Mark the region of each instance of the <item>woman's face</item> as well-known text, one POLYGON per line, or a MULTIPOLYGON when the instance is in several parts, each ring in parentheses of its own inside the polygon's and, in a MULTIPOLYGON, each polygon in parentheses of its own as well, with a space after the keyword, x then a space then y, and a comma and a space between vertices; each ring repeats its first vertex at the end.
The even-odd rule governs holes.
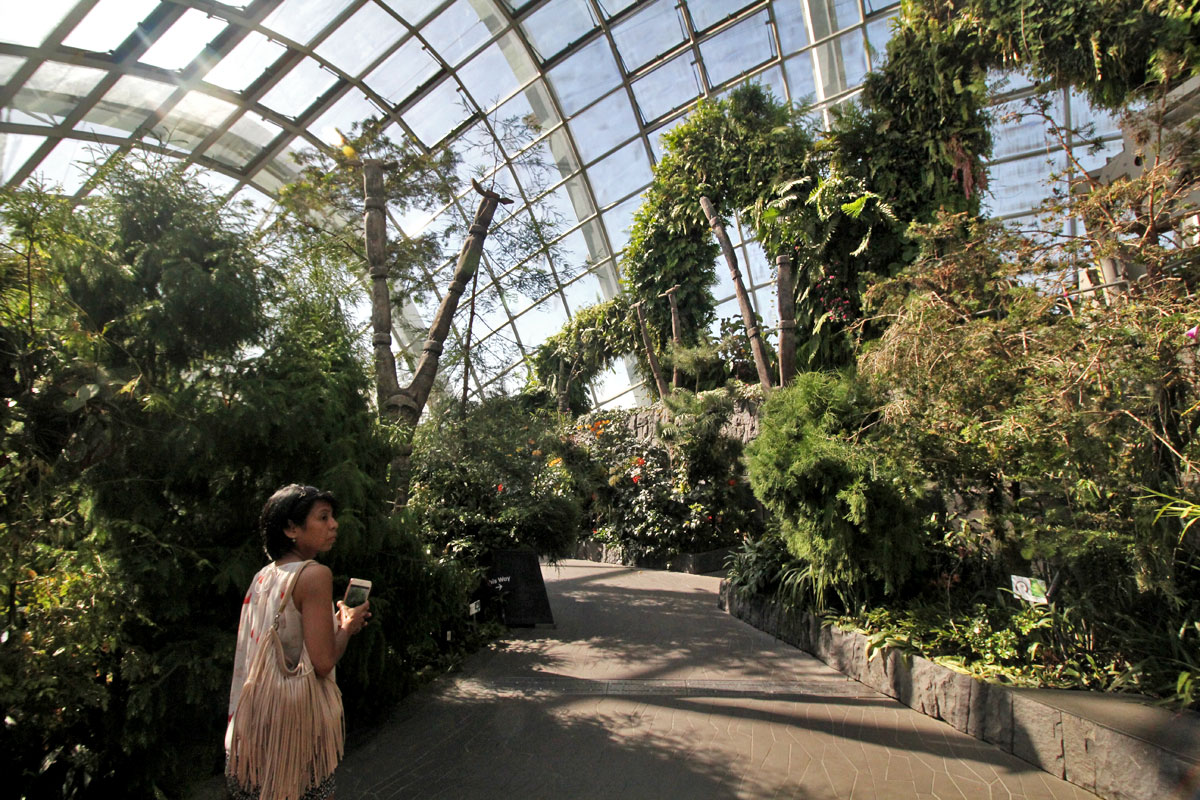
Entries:
POLYGON ((328 552, 336 542, 338 525, 331 504, 324 500, 318 500, 311 508, 302 527, 291 523, 286 534, 294 540, 296 552, 304 559, 310 559, 319 553, 328 552))

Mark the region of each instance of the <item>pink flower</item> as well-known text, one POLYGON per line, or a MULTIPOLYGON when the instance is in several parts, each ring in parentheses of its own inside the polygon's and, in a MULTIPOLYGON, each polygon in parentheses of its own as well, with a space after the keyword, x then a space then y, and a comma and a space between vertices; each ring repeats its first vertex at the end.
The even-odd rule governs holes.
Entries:
POLYGON ((1198 334, 1200 334, 1200 325, 1197 325, 1186 331, 1184 335, 1193 340, 1197 339, 1198 334))

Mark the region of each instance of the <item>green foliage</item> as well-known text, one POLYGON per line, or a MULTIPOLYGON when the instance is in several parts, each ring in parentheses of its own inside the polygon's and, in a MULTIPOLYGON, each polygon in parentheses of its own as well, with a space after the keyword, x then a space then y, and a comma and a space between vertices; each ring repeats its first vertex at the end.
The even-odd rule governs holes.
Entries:
POLYGON ((339 545, 330 562, 340 582, 351 574, 374 579, 377 626, 353 648, 338 671, 352 721, 377 716, 436 657, 442 628, 458 623, 475 575, 452 564, 435 562, 404 523, 392 522, 380 502, 390 450, 369 403, 368 377, 352 326, 322 279, 284 271, 291 258, 268 264, 245 219, 161 162, 116 164, 94 202, 75 209, 35 186, 0 198, 4 232, 0 295, 0 424, 0 517, 3 632, 0 639, 0 696, 8 721, 0 733, 0 753, 17 796, 177 795, 186 781, 221 769, 221 739, 237 616, 245 586, 263 560, 253 527, 263 500, 279 485, 299 479, 330 488, 344 504, 339 545))
POLYGON ((581 456, 559 433, 556 420, 548 415, 530 413, 518 400, 498 396, 464 409, 456 404, 438 408, 415 430, 412 488, 408 506, 417 519, 423 534, 437 552, 455 556, 462 554, 485 564, 491 552, 498 549, 531 549, 543 556, 561 558, 572 554, 582 517, 580 490, 572 471, 581 463, 581 456))
POLYGON ((532 357, 533 377, 528 392, 545 391, 553 401, 551 405, 561 412, 583 413, 589 405, 586 395, 587 386, 612 365, 616 359, 639 348, 639 334, 626 296, 620 295, 605 302, 579 309, 561 331, 547 338, 537 349, 532 357))
POLYGON ((929 15, 949 15, 953 24, 959 25, 991 52, 995 67, 1028 68, 1034 78, 1058 87, 1071 86, 1083 90, 1095 105, 1120 109, 1132 95, 1143 93, 1198 67, 1196 46, 1200 25, 1194 2, 1189 9, 1187 2, 1155 2, 1072 0, 1052 5, 974 0, 952 5, 941 0, 921 0, 912 4, 914 13, 929 15))
POLYGON ((671 327, 669 303, 662 293, 677 284, 683 343, 692 345, 711 321, 714 306, 709 287, 715 280, 714 263, 720 252, 698 200, 707 195, 720 215, 738 212, 778 183, 800 171, 813 143, 808 124, 798 113, 773 99, 761 86, 747 85, 734 90, 727 99, 700 102, 687 120, 664 135, 664 153, 644 202, 635 215, 621 271, 633 295, 645 302, 648 326, 657 341, 667 341, 671 327))
POLYGON ((792 384, 771 394, 762 410, 759 435, 747 448, 748 471, 755 495, 778 520, 789 551, 800 560, 811 583, 808 594, 814 604, 822 608, 832 593, 850 608, 873 595, 876 585, 886 595, 896 594, 924 560, 925 535, 921 521, 922 483, 916 471, 897 456, 887 456, 865 438, 870 400, 863 387, 849 376, 823 373, 801 373, 792 384))
POLYGON ((617 411, 597 412, 579 419, 575 437, 589 452, 598 474, 592 490, 593 537, 620 546, 626 558, 662 561, 684 553, 701 552, 733 544, 758 531, 759 523, 740 462, 742 444, 721 431, 736 406, 733 390, 723 389, 694 395, 679 389, 668 400, 669 415, 658 425, 658 440, 637 438, 631 425, 634 412, 617 411))

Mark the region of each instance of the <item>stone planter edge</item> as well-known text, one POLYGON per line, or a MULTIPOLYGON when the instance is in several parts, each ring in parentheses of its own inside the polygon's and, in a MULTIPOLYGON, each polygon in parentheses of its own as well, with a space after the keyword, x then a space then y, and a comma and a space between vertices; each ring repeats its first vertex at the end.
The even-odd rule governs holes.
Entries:
POLYGON ((1153 800, 1173 796, 1200 771, 1200 756, 1193 762, 1139 738, 1063 711, 1002 685, 988 683, 917 656, 906 659, 893 648, 878 653, 869 661, 866 656, 866 635, 822 625, 818 618, 806 612, 792 612, 768 597, 740 595, 725 581, 721 582, 718 604, 723 610, 758 629, 811 654, 842 673, 922 713, 945 722, 961 732, 990 743, 1055 776, 1066 780, 1108 800, 1153 800))

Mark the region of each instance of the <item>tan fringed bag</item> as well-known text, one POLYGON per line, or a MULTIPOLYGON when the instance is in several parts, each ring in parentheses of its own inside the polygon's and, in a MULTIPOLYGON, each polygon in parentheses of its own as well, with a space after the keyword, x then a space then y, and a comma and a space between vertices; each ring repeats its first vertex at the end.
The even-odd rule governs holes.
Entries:
POLYGON ((314 671, 306 648, 302 648, 299 664, 293 669, 288 668, 278 633, 279 618, 288 603, 300 574, 313 561, 307 561, 290 581, 271 627, 265 632, 249 668, 234 716, 232 740, 227 769, 239 785, 248 790, 258 789, 261 800, 299 800, 306 791, 318 785, 333 773, 344 752, 344 717, 341 693, 332 677, 321 678, 314 671))

